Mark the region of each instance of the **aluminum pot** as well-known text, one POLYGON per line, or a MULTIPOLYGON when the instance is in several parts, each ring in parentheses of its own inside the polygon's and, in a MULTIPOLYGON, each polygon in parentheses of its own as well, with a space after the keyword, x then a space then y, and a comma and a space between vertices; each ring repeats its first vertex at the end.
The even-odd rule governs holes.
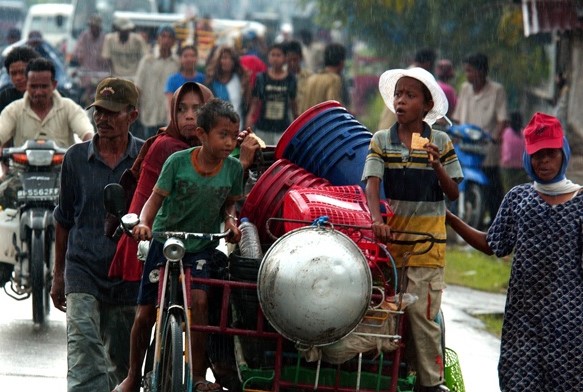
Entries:
POLYGON ((266 318, 281 335, 298 344, 308 346, 319 346, 336 342, 354 330, 363 317, 370 303, 372 290, 372 277, 366 258, 358 247, 348 236, 334 229, 325 227, 303 227, 287 233, 278 239, 266 252, 259 268, 257 289, 260 304, 266 318))

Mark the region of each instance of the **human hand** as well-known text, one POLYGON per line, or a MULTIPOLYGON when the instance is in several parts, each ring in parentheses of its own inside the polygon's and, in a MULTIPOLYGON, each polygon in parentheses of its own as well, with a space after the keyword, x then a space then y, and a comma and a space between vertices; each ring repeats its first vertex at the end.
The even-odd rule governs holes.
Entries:
POLYGON ((145 240, 149 240, 152 238, 152 234, 151 229, 150 227, 144 224, 140 223, 133 228, 132 231, 133 238, 137 241, 145 240))
POLYGON ((228 219, 225 223, 225 230, 229 230, 232 232, 226 237, 226 241, 234 244, 239 242, 241 238, 241 233, 234 220, 228 219))
POLYGON ((372 226, 372 230, 376 239, 381 242, 383 243, 387 243, 392 237, 392 232, 391 234, 390 226, 383 222, 373 222, 372 226))
POLYGON ((432 143, 427 143, 424 147, 424 148, 428 153, 428 157, 430 165, 435 169, 436 169, 441 166, 440 156, 440 152, 438 146, 432 143))
POLYGON ((50 292, 50 296, 53 302, 54 307, 62 312, 66 312, 66 300, 64 286, 64 278, 63 274, 54 274, 50 292))
POLYGON ((261 146, 257 138, 255 138, 253 133, 250 128, 248 128, 240 133, 245 133, 245 136, 240 146, 239 159, 244 169, 248 169, 253 162, 255 158, 256 152, 260 150, 261 146))

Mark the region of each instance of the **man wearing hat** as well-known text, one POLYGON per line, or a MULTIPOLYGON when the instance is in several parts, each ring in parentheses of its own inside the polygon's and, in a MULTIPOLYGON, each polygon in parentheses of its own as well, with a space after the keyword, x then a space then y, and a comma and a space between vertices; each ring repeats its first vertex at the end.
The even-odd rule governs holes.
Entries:
POLYGON ((157 53, 148 54, 143 57, 139 64, 136 76, 136 84, 141 91, 140 100, 140 120, 142 127, 142 132, 136 136, 146 139, 155 134, 159 128, 165 126, 168 118, 166 101, 165 88, 166 82, 169 76, 179 71, 180 65, 180 60, 171 52, 176 40, 175 30, 169 25, 163 25, 159 27, 157 34, 157 53))
POLYGON ((108 277, 108 269, 116 249, 116 242, 104 234, 105 211, 103 201, 103 189, 107 184, 118 182, 123 172, 131 167, 144 141, 134 138, 128 130, 138 116, 138 90, 131 80, 116 78, 106 78, 97 85, 95 100, 87 109, 94 108, 92 116, 98 133, 90 141, 74 145, 68 150, 62 166, 59 202, 54 211, 56 243, 54 278, 50 294, 56 309, 66 312, 67 328, 68 391, 111 391, 125 376, 128 370, 130 333, 134 317, 138 286, 138 282, 126 282, 108 277))
POLYGON ((109 68, 112 75, 133 80, 136 74, 140 60, 148 51, 147 44, 140 34, 132 32, 135 27, 131 20, 124 18, 118 18, 113 22, 114 31, 110 33, 106 34, 101 54, 104 59, 109 62, 109 68))

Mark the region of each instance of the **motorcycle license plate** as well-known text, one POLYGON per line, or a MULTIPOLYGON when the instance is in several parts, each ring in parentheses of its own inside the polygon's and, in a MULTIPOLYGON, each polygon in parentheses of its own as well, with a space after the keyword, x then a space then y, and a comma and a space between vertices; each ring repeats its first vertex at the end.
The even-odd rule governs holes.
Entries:
POLYGON ((19 201, 34 200, 57 200, 59 192, 59 188, 53 187, 55 188, 35 188, 23 190, 18 190, 17 197, 19 201))

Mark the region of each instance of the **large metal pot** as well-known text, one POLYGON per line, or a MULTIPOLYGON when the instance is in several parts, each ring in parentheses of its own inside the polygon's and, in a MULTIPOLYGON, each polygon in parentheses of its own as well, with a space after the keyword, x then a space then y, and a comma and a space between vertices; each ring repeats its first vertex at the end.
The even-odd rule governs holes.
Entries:
POLYGON ((370 303, 372 288, 372 277, 366 258, 356 244, 347 236, 340 232, 330 228, 314 227, 304 227, 287 233, 278 239, 267 251, 260 266, 258 276, 258 296, 263 312, 274 328, 287 339, 305 346, 317 346, 329 344, 339 340, 354 330, 363 317, 370 303))

